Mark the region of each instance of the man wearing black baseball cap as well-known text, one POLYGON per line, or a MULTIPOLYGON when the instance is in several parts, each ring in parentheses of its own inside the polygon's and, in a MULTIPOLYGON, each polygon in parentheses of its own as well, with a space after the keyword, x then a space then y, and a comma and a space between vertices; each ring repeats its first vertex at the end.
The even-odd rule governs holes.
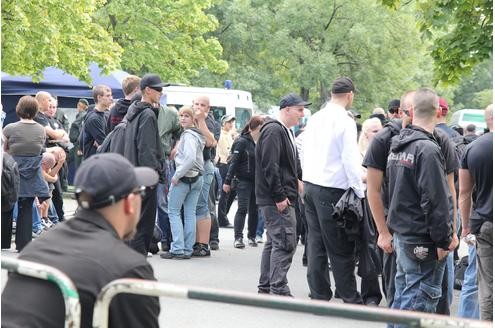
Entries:
MULTIPOLYGON (((131 104, 125 117, 127 121, 125 132, 124 156, 135 166, 144 166, 154 169, 159 175, 161 184, 165 181, 163 172, 164 162, 164 154, 161 147, 157 120, 159 109, 159 103, 162 92, 162 88, 167 85, 162 82, 159 76, 155 74, 145 74, 140 81, 141 96, 142 95, 141 101, 136 101, 131 104)), ((156 212, 157 208, 157 193, 155 187, 150 187, 147 191, 142 204, 141 218, 138 224, 135 238, 130 241, 130 246, 139 252, 146 256, 148 254, 155 223, 156 212)))
POLYGON ((402 110, 401 109, 401 104, 399 99, 392 99, 389 103, 388 105, 389 119, 398 119, 402 118, 403 114, 402 110))
POLYGON ((280 111, 278 120, 269 119, 262 125, 260 136, 256 146, 256 163, 255 188, 256 202, 263 214, 268 238, 264 246, 261 261, 261 271, 258 288, 258 293, 273 294, 287 296, 291 296, 290 290, 287 279, 287 273, 297 246, 296 233, 296 219, 294 206, 298 198, 298 189, 301 178, 301 170, 293 132, 291 128, 297 125, 300 119, 304 117, 304 107, 311 104, 292 92, 280 100, 280 111))
POLYGON ((364 189, 361 179, 362 173, 360 165, 361 161, 360 154, 358 149, 356 123, 348 113, 353 103, 355 88, 351 79, 347 77, 340 77, 333 82, 331 90, 331 98, 323 108, 311 116, 307 124, 303 143, 302 168, 303 173, 305 210, 308 227, 308 237, 306 243, 308 258, 307 277, 311 299, 329 300, 333 297, 328 269, 328 260, 330 259, 336 288, 344 302, 362 304, 363 300, 357 289, 354 268, 355 243, 348 240, 347 235, 343 227, 337 226, 336 221, 331 219, 333 211, 333 205, 337 204, 341 197, 348 189, 352 189, 359 199, 364 197, 364 189))
MULTIPOLYGON (((158 182, 158 175, 151 168, 135 167, 121 155, 113 153, 93 155, 82 163, 75 177, 76 195, 80 207, 74 218, 66 221, 31 243, 21 252, 19 259, 31 261, 51 266, 63 272, 74 282, 79 294, 81 305, 81 327, 90 327, 92 322, 94 304, 99 292, 108 283, 119 278, 133 278, 155 280, 152 268, 143 256, 125 245, 122 240, 133 236, 140 214, 142 192, 147 187, 154 185, 158 182)), ((64 303, 58 288, 50 282, 13 274, 9 278, 2 295, 2 327, 55 327, 62 326, 65 320, 64 303)), ((122 294, 113 299, 110 311, 110 327, 158 327, 158 317, 160 310, 159 300, 155 297, 122 294)))

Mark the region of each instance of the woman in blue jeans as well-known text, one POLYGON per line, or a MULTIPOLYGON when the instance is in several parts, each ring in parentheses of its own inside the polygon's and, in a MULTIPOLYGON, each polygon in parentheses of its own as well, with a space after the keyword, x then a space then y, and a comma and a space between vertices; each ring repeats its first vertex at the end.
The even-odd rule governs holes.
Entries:
POLYGON ((193 251, 193 246, 195 242, 196 230, 196 206, 203 182, 202 175, 204 163, 203 158, 203 149, 205 145, 205 138, 195 126, 194 113, 191 107, 182 107, 179 111, 179 115, 180 125, 184 130, 179 141, 175 158, 176 171, 171 180, 171 184, 168 196, 168 211, 172 235, 172 240, 170 251, 162 253, 160 256, 165 259, 189 259, 193 251), (184 224, 182 223, 180 213, 182 205, 184 208, 184 224))
POLYGON ((238 204, 238 208, 234 220, 234 248, 244 248, 243 236, 246 214, 249 214, 248 219, 248 244, 254 247, 258 245, 255 240, 258 221, 258 209, 256 204, 255 191, 255 144, 259 137, 261 127, 264 121, 261 116, 253 116, 243 129, 240 136, 234 143, 232 147, 232 157, 228 171, 224 182, 223 189, 226 193, 230 193, 231 184, 234 177, 238 180, 237 188, 238 204))

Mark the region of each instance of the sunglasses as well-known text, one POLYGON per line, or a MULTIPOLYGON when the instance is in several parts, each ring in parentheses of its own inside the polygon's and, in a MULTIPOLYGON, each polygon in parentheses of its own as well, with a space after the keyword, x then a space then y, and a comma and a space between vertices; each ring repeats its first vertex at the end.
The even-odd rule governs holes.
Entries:
POLYGON ((149 86, 149 88, 161 93, 163 89, 162 87, 153 87, 149 86))
POLYGON ((137 195, 141 196, 142 199, 146 194, 146 188, 145 186, 141 186, 139 187, 138 188, 138 189, 132 191, 131 194, 137 195))

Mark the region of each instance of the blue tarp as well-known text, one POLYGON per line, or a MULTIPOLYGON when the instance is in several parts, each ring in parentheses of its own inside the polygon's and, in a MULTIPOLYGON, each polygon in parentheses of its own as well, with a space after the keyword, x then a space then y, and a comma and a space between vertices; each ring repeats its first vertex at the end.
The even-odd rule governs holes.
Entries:
POLYGON ((43 78, 39 83, 34 83, 31 77, 27 76, 14 76, 1 72, 1 98, 2 104, 7 115, 3 125, 16 121, 15 107, 20 97, 26 95, 34 95, 40 91, 46 91, 58 98, 59 107, 64 108, 75 108, 78 99, 85 98, 92 102, 92 91, 91 87, 98 84, 104 84, 108 86, 112 89, 112 94, 114 99, 124 98, 124 95, 121 86, 122 80, 130 74, 120 70, 113 71, 108 75, 102 75, 101 70, 96 63, 92 63, 89 67, 92 80, 91 86, 71 75, 66 73, 60 69, 53 67, 49 67, 44 70, 42 74, 43 78))
POLYGON ((113 98, 123 98, 124 96, 121 87, 122 80, 129 74, 123 71, 116 71, 112 72, 108 75, 102 75, 101 70, 96 63, 94 63, 89 66, 92 82, 91 86, 84 82, 71 75, 66 73, 60 69, 53 67, 49 67, 44 70, 42 74, 43 78, 39 83, 34 83, 31 77, 27 76, 12 76, 2 72, 1 81, 1 95, 31 95, 35 94, 39 91, 46 91, 57 97, 86 98, 92 98, 92 94, 91 87, 98 84, 104 84, 112 88, 113 98))

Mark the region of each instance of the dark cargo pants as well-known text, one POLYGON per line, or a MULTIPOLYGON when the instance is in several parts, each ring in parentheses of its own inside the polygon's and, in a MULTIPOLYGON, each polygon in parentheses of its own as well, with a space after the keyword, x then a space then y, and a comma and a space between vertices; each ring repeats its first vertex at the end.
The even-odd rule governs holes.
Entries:
POLYGON ((295 209, 291 206, 287 208, 281 213, 278 211, 276 206, 262 206, 260 208, 265 219, 265 224, 267 239, 263 250, 261 262, 261 271, 258 289, 260 293, 268 293, 280 295, 290 295, 290 290, 288 286, 287 273, 290 267, 296 248, 296 224, 295 209))

